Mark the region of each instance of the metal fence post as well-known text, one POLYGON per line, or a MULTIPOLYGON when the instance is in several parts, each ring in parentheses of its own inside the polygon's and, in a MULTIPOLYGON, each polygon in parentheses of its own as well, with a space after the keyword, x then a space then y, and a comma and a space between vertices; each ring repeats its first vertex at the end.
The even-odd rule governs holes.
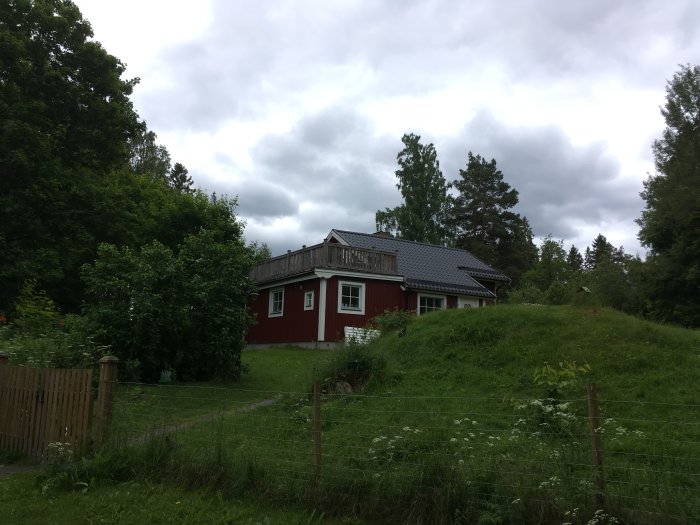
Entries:
POLYGON ((117 382, 117 366, 120 360, 113 356, 106 356, 99 360, 100 367, 99 376, 99 382, 96 412, 96 438, 98 445, 102 445, 108 438, 112 420, 113 405, 117 382))

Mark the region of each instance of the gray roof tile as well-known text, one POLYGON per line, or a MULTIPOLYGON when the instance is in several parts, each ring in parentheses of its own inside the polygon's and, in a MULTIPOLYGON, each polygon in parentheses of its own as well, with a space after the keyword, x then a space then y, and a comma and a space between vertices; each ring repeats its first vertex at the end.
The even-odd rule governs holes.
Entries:
POLYGON ((339 230, 333 230, 337 237, 354 247, 379 250, 397 253, 398 273, 404 275, 407 286, 444 292, 492 297, 492 293, 473 278, 507 282, 511 280, 501 272, 491 267, 465 250, 434 245, 375 235, 339 230))

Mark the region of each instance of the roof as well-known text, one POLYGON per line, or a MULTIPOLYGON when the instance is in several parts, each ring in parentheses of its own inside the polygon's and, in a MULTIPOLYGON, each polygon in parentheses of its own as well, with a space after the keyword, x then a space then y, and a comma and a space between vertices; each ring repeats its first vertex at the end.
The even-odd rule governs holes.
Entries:
POLYGON ((405 282, 409 287, 451 293, 493 297, 493 293, 477 281, 477 279, 504 282, 511 281, 507 276, 479 259, 466 250, 410 241, 379 235, 360 233, 341 230, 332 230, 328 237, 334 236, 340 241, 353 247, 378 250, 397 253, 398 273, 404 276, 405 282))

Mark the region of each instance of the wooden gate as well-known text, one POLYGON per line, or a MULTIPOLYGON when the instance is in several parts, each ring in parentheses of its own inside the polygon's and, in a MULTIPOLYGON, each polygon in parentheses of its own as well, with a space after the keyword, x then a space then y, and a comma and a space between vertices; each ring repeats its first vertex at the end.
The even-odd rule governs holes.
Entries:
POLYGON ((92 370, 74 369, 49 369, 9 366, 0 366, 0 449, 26 454, 41 460, 45 457, 49 443, 56 442, 69 443, 76 457, 87 448, 89 443, 92 408, 91 388, 92 370))

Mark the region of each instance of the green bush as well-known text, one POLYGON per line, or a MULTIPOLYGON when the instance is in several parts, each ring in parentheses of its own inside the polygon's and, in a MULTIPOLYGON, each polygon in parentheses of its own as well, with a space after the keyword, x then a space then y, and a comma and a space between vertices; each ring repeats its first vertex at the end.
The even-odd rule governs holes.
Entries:
POLYGON ((365 346, 352 342, 347 347, 331 360, 326 367, 317 374, 322 383, 323 388, 328 391, 332 390, 337 382, 348 382, 355 391, 373 379, 381 381, 384 377, 386 366, 386 360, 375 353, 371 344, 365 346))
POLYGON ((546 299, 545 294, 533 284, 526 284, 510 292, 508 296, 508 303, 513 304, 546 304, 546 299))
POLYGON ((405 329, 413 318, 415 317, 415 312, 410 310, 402 310, 395 308, 397 309, 386 310, 383 314, 376 316, 373 320, 378 329, 383 333, 398 331, 405 329))
POLYGON ((99 359, 109 352, 109 347, 97 344, 91 335, 85 318, 77 315, 61 316, 53 302, 43 290, 36 290, 36 281, 28 280, 23 286, 15 307, 15 319, 13 323, 3 323, 0 327, 0 351, 8 354, 11 364, 48 368, 90 368, 95 367, 99 359))

